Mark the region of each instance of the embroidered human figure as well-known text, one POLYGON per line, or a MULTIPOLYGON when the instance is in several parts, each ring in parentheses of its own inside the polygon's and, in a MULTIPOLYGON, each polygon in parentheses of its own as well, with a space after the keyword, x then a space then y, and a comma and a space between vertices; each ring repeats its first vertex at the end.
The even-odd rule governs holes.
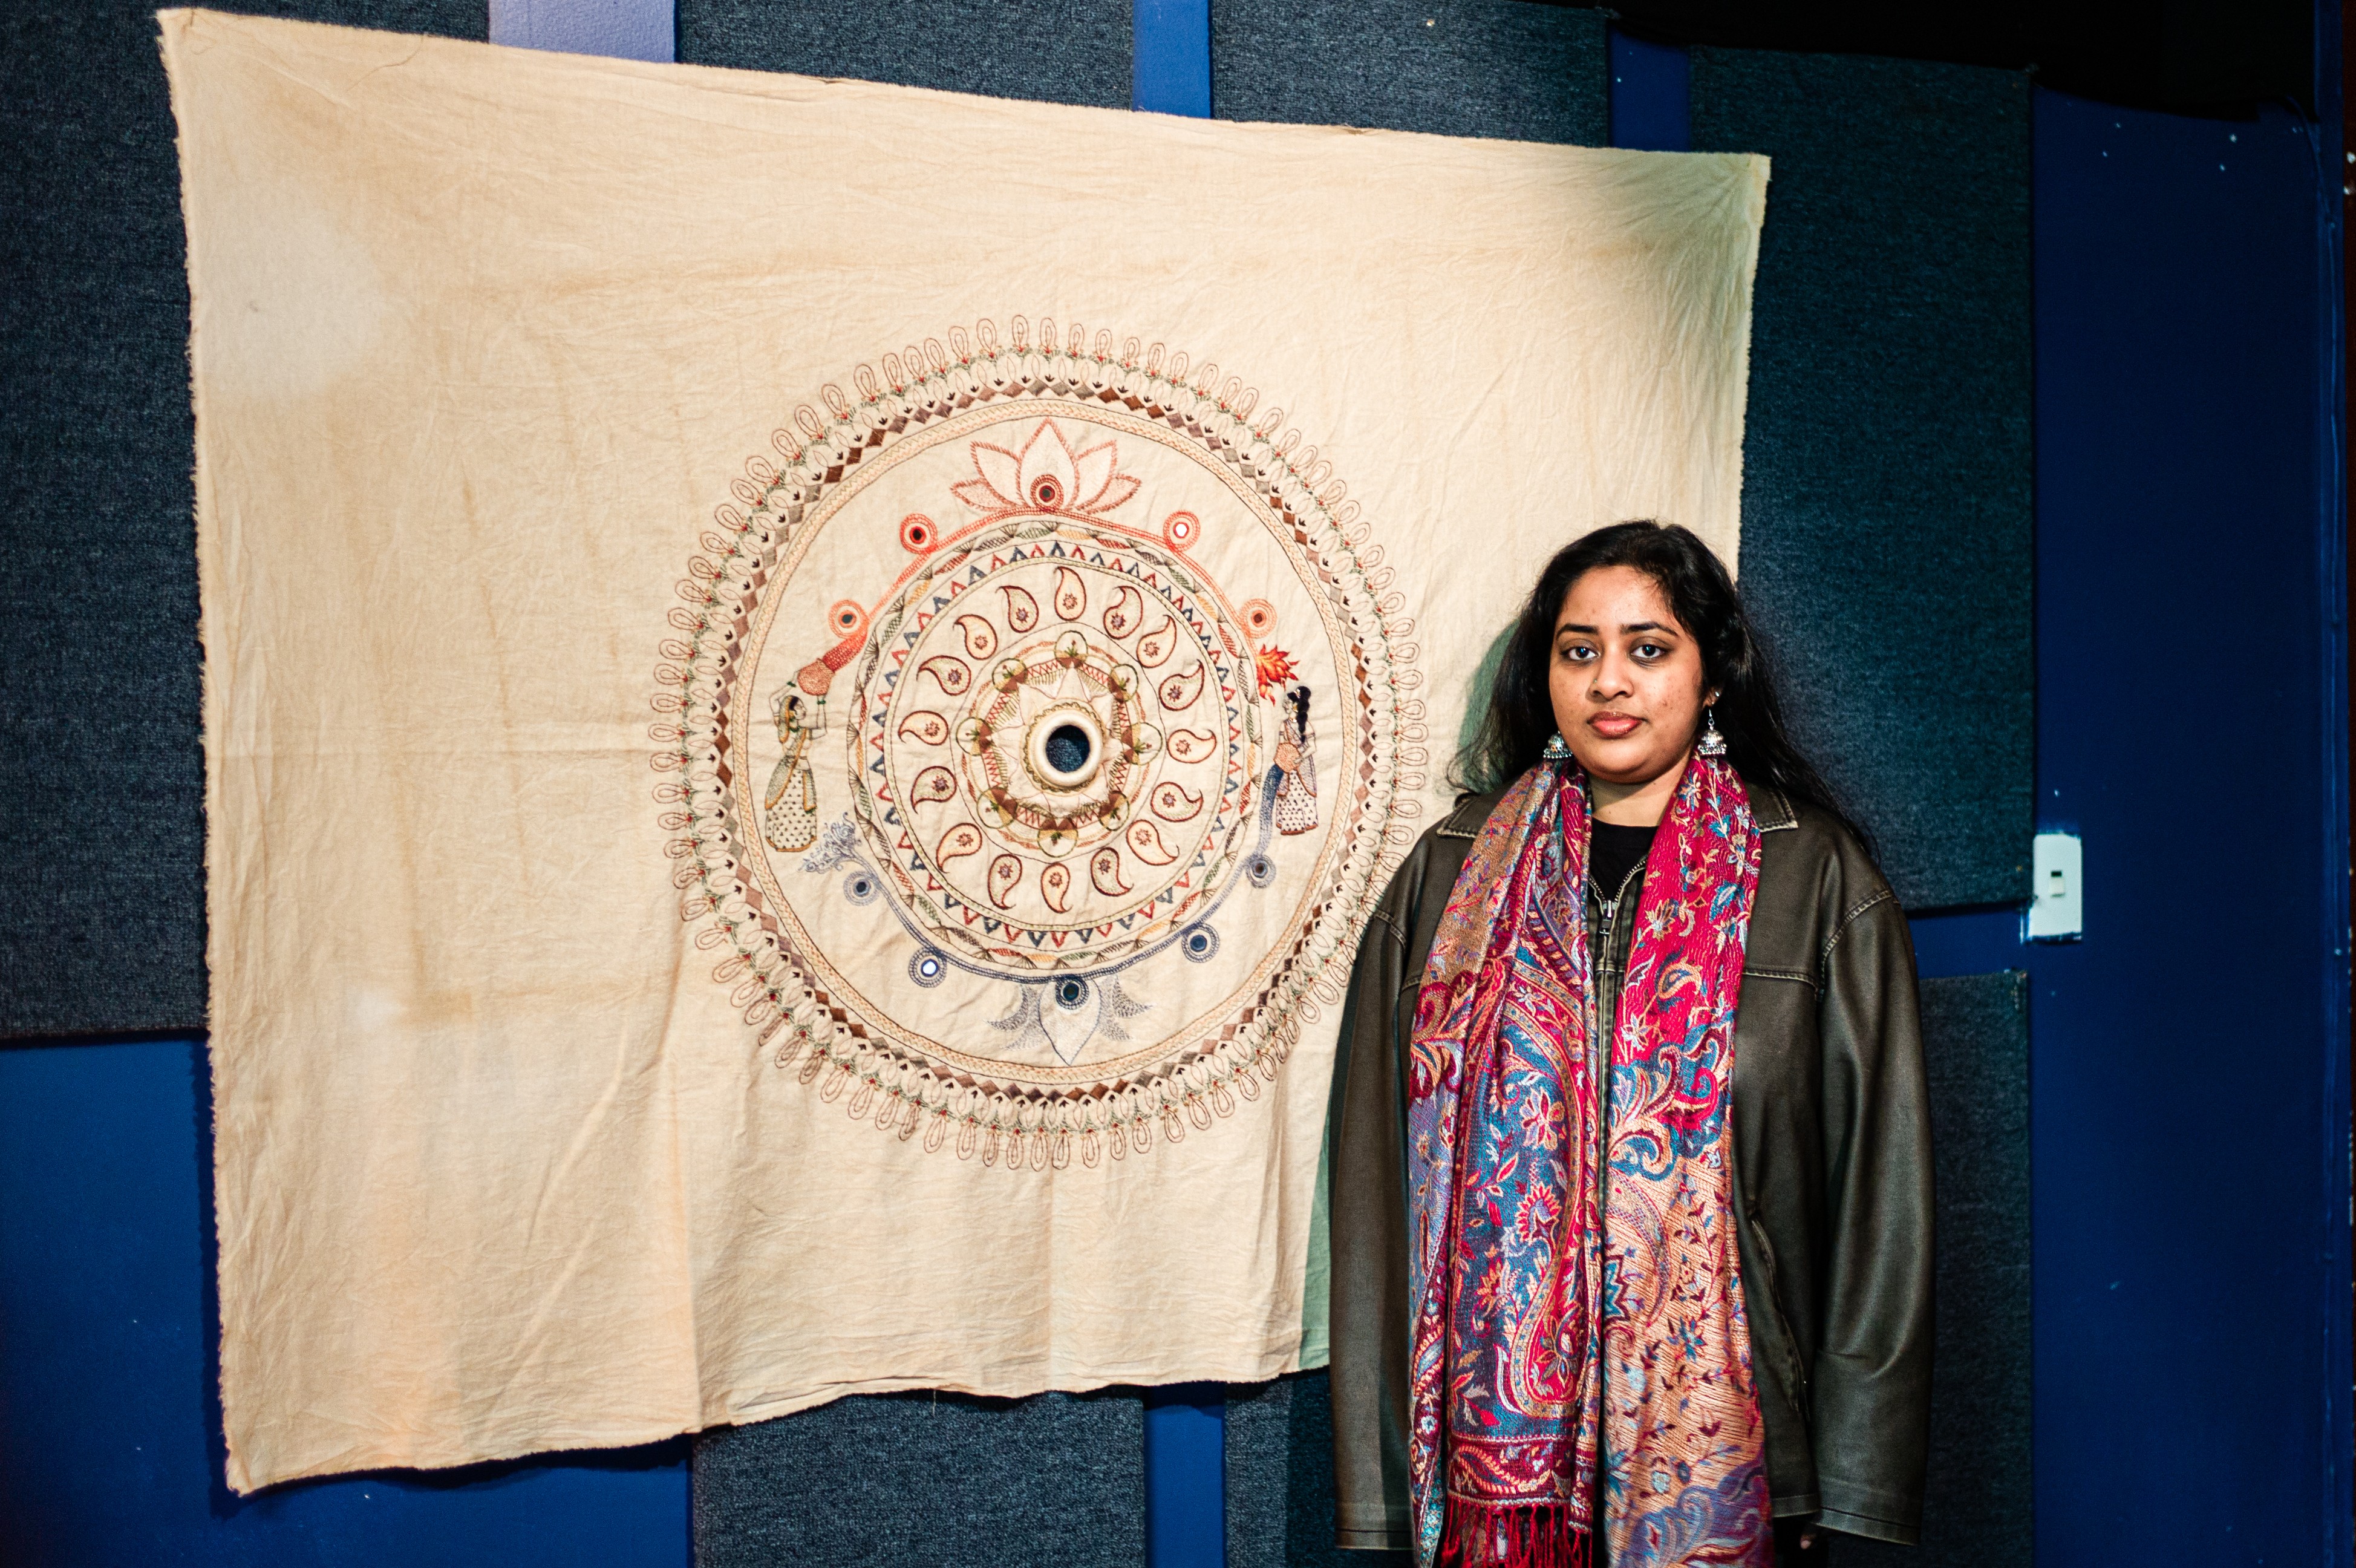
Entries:
POLYGON ((1297 684, 1285 693, 1285 713, 1275 750, 1275 762, 1283 774, 1276 793, 1275 822, 1280 834, 1296 835, 1312 831, 1318 825, 1317 786, 1314 754, 1315 739, 1310 718, 1311 691, 1307 684, 1297 684))
POLYGON ((805 729, 803 699, 789 690, 782 690, 773 703, 773 715, 785 753, 772 773, 765 795, 763 826, 768 843, 779 853, 798 853, 809 848, 818 837, 818 801, 814 775, 807 756, 810 732, 805 729))

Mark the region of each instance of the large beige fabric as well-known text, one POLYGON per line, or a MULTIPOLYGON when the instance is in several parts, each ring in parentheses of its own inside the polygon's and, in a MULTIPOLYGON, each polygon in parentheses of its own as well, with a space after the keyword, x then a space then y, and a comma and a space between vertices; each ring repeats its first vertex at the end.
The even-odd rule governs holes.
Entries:
POLYGON ((162 18, 184 164, 198 420, 223 1380, 231 1484, 638 1441, 869 1391, 926 1386, 998 1394, 1186 1379, 1258 1380, 1323 1358, 1317 1169, 1337 1009, 1363 907, 1439 802, 1477 668, 1541 560, 1578 531, 1634 514, 1684 521, 1734 555, 1750 285, 1767 177, 1763 162, 1185 121, 778 76, 619 63, 181 10, 162 18))

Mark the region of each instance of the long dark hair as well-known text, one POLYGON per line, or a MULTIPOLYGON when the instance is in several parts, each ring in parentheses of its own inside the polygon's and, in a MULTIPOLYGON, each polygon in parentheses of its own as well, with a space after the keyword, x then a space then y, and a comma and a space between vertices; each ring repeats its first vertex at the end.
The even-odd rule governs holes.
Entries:
POLYGON ((1719 693, 1714 709, 1730 764, 1749 785, 1771 787, 1790 800, 1826 811, 1869 846, 1870 842, 1786 732, 1769 662, 1748 620, 1736 587, 1720 561, 1696 535, 1682 527, 1639 520, 1594 530, 1555 553, 1537 579, 1506 642, 1482 725, 1451 772, 1458 786, 1476 793, 1503 787, 1537 763, 1555 727, 1548 680, 1557 620, 1572 585, 1591 569, 1631 567, 1655 583, 1679 624, 1697 639, 1702 654, 1705 688, 1719 693))

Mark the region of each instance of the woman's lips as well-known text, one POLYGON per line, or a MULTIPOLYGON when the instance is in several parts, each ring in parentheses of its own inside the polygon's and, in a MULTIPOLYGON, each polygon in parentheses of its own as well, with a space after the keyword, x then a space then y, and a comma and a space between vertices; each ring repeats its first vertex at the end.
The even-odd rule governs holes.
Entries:
POLYGON ((1642 720, 1633 716, 1607 712, 1592 715, 1587 722, 1589 727, 1603 738, 1612 739, 1622 738, 1631 734, 1642 724, 1642 720))

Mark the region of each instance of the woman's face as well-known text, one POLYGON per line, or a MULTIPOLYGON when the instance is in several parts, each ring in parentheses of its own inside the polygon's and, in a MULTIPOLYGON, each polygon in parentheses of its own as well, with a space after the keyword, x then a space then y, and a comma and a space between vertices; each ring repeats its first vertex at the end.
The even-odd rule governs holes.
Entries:
POLYGON ((1637 791, 1660 780, 1671 789, 1697 734, 1706 696, 1701 652, 1651 577, 1629 566, 1590 569, 1573 583, 1558 614, 1550 666, 1550 697, 1557 725, 1577 759, 1598 787, 1599 802, 1637 791))

